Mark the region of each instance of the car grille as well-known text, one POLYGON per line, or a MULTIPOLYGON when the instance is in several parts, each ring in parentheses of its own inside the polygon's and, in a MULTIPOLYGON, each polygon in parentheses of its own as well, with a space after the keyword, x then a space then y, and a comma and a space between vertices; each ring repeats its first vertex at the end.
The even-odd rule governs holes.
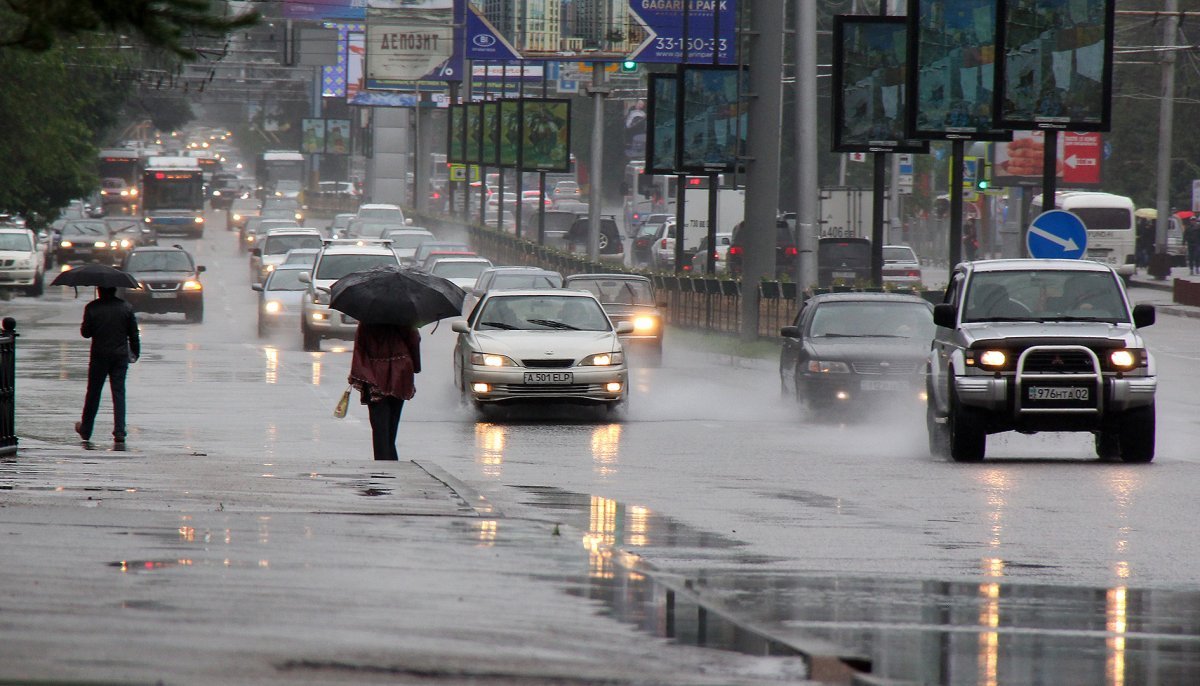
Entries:
POLYGON ((851 367, 855 373, 865 375, 905 375, 914 373, 918 367, 918 363, 914 361, 883 361, 877 362, 859 361, 851 363, 851 367))
POLYGON ((541 396, 585 395, 601 394, 605 393, 603 385, 597 384, 541 385, 509 384, 495 384, 494 389, 499 392, 515 395, 534 397, 541 396))
POLYGON ((1077 351, 1036 351, 1029 354, 1025 359, 1024 372, 1028 374, 1049 373, 1072 373, 1091 374, 1095 373, 1091 357, 1086 352, 1075 350, 1077 351))
POLYGON ((14 266, 17 260, 11 259, 4 259, 0 261, 0 267, 10 268, 14 266))
POLYGON ((180 283, 176 282, 148 282, 143 282, 143 286, 148 290, 155 291, 175 291, 180 289, 180 283))
POLYGON ((574 359, 524 359, 520 361, 525 367, 534 368, 563 368, 570 367, 574 364, 574 359))

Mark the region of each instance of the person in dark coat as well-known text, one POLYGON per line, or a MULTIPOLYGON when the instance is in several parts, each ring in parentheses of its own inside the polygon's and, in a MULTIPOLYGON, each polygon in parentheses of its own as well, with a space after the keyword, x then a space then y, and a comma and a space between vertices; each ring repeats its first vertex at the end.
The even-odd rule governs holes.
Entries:
POLYGON ((976 231, 976 224, 974 219, 968 219, 965 224, 963 230, 962 242, 963 250, 963 257, 965 261, 975 261, 979 247, 979 243, 976 231))
POLYGON ((99 406, 101 394, 106 381, 110 386, 114 418, 113 438, 116 443, 123 443, 126 439, 126 422, 125 383, 128 365, 140 357, 140 339, 137 321, 132 306, 117 296, 115 287, 99 287, 99 297, 85 306, 81 332, 82 337, 91 339, 87 387, 81 421, 75 423, 75 430, 84 441, 90 440, 99 406))
POLYGON ((1194 218, 1187 221, 1187 227, 1184 232, 1183 239, 1185 244, 1190 275, 1195 275, 1200 274, 1200 222, 1194 218))
POLYGON ((420 353, 420 335, 416 328, 381 324, 360 323, 357 328, 348 382, 360 392, 360 403, 367 405, 372 432, 374 460, 398 460, 396 444, 399 423, 404 402, 415 396, 414 374, 421 372, 420 353))
POLYGON ((1154 221, 1148 218, 1139 218, 1137 225, 1135 240, 1137 267, 1142 268, 1148 267, 1154 251, 1156 226, 1154 221))

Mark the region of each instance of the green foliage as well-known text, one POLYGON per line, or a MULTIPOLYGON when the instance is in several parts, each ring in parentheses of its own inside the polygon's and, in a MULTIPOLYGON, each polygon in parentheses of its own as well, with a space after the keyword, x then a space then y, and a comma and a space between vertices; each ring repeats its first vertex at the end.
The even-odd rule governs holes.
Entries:
POLYGON ((130 103, 130 108, 145 118, 150 119, 155 128, 161 131, 172 131, 180 129, 195 117, 191 104, 185 95, 172 91, 157 91, 150 95, 136 99, 130 103))

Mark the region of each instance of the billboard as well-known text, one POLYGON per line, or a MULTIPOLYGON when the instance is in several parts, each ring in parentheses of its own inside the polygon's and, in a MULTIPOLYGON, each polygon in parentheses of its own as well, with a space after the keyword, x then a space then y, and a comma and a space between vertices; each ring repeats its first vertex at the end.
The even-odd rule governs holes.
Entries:
POLYGON ((675 74, 663 73, 649 74, 646 138, 646 155, 645 174, 676 174, 678 169, 676 131, 678 107, 678 81, 675 74))
POLYGON ((464 132, 465 122, 464 105, 458 104, 452 104, 448 109, 448 120, 447 163, 465 164, 464 145, 464 132))
POLYGON ((997 0, 908 0, 908 16, 912 24, 908 33, 911 70, 907 70, 908 105, 906 109, 907 129, 911 136, 918 138, 945 139, 1008 140, 1008 132, 995 129, 993 116, 996 48, 997 0))
POLYGON ((481 134, 482 138, 481 147, 481 165, 494 167, 499 165, 499 150, 498 145, 500 106, 499 101, 492 101, 472 105, 480 108, 481 134))
POLYGON ((341 155, 349 154, 351 145, 351 123, 349 119, 326 119, 324 141, 326 154, 341 155))
POLYGON ((466 12, 466 58, 476 60, 498 61, 503 60, 614 61, 633 60, 646 63, 678 63, 713 64, 716 52, 716 63, 728 65, 736 62, 735 30, 738 13, 738 0, 699 1, 657 0, 607 0, 603 2, 565 3, 560 0, 526 0, 522 2, 498 2, 486 0, 471 0, 466 12))
POLYGON ((323 119, 317 118, 304 118, 302 121, 302 134, 300 152, 307 154, 319 154, 324 152, 325 144, 325 123, 323 119))
MULTIPOLYGON (((992 172, 992 182, 995 187, 1016 186, 1041 187, 1043 182, 1043 170, 1045 146, 1043 132, 1039 130, 1015 132, 1011 143, 996 144, 992 172)), ((1103 144, 1102 134, 1098 132, 1068 132, 1059 132, 1056 153, 1056 175, 1059 185, 1070 188, 1100 188, 1102 178, 1103 144)))
POLYGON ((385 0, 371 0, 366 12, 367 54, 367 80, 370 88, 385 87, 380 83, 430 80, 435 81, 461 81, 463 76, 462 52, 455 40, 456 4, 461 12, 462 0, 406 0, 401 4, 385 0))
POLYGON ((480 120, 481 108, 478 103, 470 103, 463 105, 465 114, 464 152, 465 162, 469 164, 479 164, 481 155, 481 137, 482 133, 480 120))
POLYGON ((520 167, 522 171, 570 172, 570 124, 571 120, 570 101, 565 99, 522 99, 521 103, 520 126, 520 167))
POLYGON ((346 92, 347 104, 358 106, 400 106, 415 107, 419 101, 419 96, 412 92, 396 92, 376 90, 368 90, 365 72, 365 33, 350 32, 347 37, 346 76, 346 92))
POLYGON ((1001 128, 1028 130, 1050 128, 1077 131, 1109 131, 1111 120, 1112 63, 1115 0, 999 0, 999 22, 997 28, 997 70, 994 108, 997 124, 1001 128))
POLYGON ((747 109, 746 104, 739 96, 739 89, 745 81, 745 72, 734 67, 687 67, 682 74, 679 120, 681 133, 680 164, 678 170, 695 173, 731 173, 738 169, 739 157, 744 155, 747 109))
POLYGON ((905 17, 838 15, 834 22, 833 103, 833 152, 927 152, 929 143, 912 139, 907 132, 906 120, 907 22, 905 17))
POLYGON ((499 151, 499 167, 515 168, 518 164, 519 160, 521 133, 521 101, 514 99, 507 99, 499 101, 500 106, 498 139, 499 151))

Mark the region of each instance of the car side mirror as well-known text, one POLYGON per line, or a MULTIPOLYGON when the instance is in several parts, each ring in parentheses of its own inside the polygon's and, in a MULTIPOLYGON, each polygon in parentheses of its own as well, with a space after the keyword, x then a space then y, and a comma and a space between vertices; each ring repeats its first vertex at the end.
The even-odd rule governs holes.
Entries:
POLYGON ((459 319, 452 322, 451 327, 452 332, 459 333, 465 333, 469 332, 469 327, 467 321, 459 319))
POLYGON ((298 280, 302 283, 309 284, 312 282, 311 275, 307 272, 303 272, 297 275, 298 280))
POLYGON ((251 286, 252 290, 255 291, 259 292, 263 291, 263 284, 259 283, 252 283, 251 286))
POLYGON ((957 312, 957 308, 951 304, 942 303, 934 306, 933 316, 934 322, 937 326, 947 328, 954 328, 956 324, 957 312))
POLYGON ((250 253, 251 255, 261 257, 261 249, 256 247, 250 249, 250 253))
POLYGON ((202 265, 197 267, 197 274, 202 273, 206 271, 206 267, 202 265))
POLYGON ((1134 325, 1139 328, 1147 327, 1153 325, 1156 320, 1156 310, 1154 306, 1149 304, 1137 304, 1133 310, 1133 317, 1134 325))
POLYGON ((621 321, 616 324, 616 334, 621 335, 630 334, 634 332, 635 328, 633 323, 628 321, 621 321))
POLYGON ((800 328, 796 326, 786 326, 781 328, 780 333, 781 336, 787 338, 801 338, 800 328))

